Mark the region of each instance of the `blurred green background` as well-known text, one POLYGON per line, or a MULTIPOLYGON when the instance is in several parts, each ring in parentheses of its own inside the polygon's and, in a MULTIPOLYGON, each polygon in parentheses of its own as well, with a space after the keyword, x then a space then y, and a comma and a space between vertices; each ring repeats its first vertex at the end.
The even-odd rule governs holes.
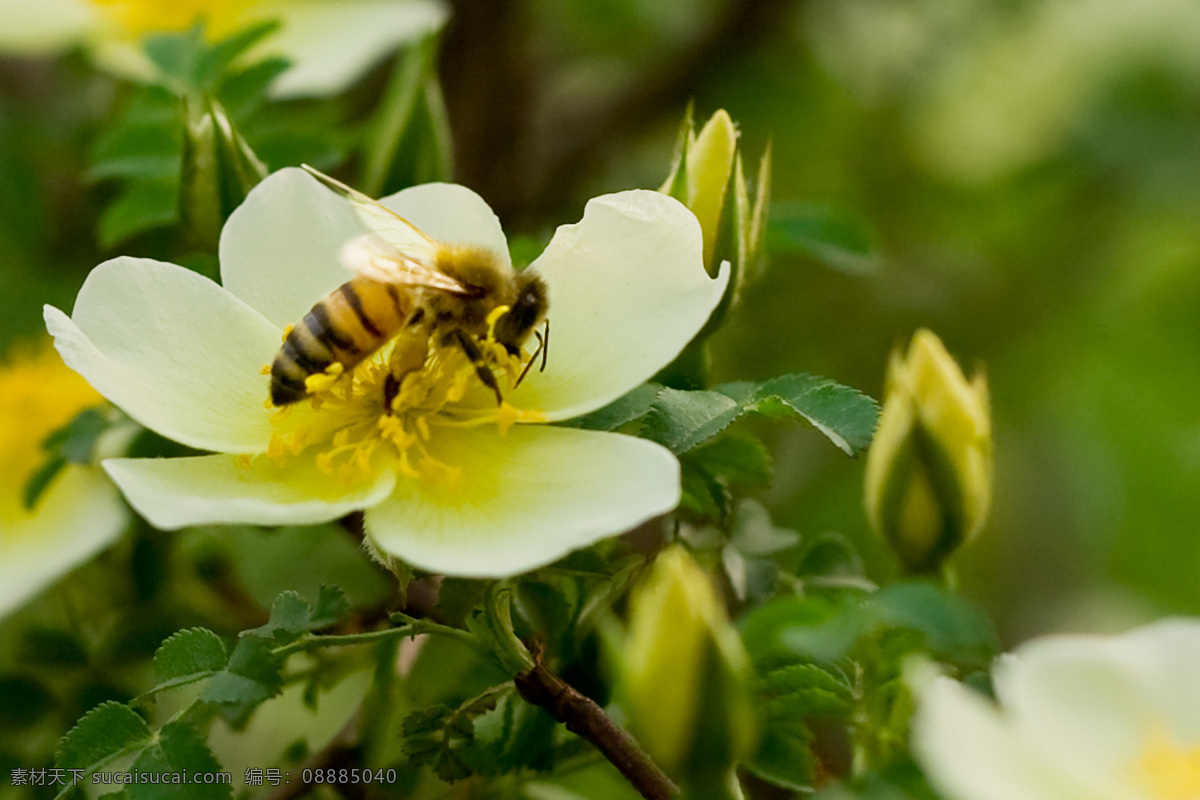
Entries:
MULTIPOLYGON (((489 200, 511 232, 545 237, 555 225, 578 220, 587 196, 662 183, 685 106, 694 99, 698 120, 724 107, 741 126, 743 153, 753 165, 770 139, 775 149, 770 267, 713 345, 717 380, 762 379, 794 370, 820 373, 879 397, 887 352, 921 326, 933 327, 967 369, 986 368, 993 395, 996 448, 995 508, 983 535, 960 556, 962 590, 988 608, 1008 644, 1049 629, 1112 630, 1164 612, 1200 613, 1200 537, 1194 532, 1200 461, 1200 66, 1200 6, 1186 0, 611 0, 457 0, 441 54, 441 73, 455 139, 456 177, 489 200), (807 253, 790 233, 817 209, 846 233, 845 251, 807 253)), ((117 253, 182 258, 179 230, 168 227, 104 247, 96 235, 99 216, 118 188, 87 174, 95 141, 129 101, 130 88, 95 74, 78 54, 54 60, 0 60, 0 345, 37 334, 44 301, 67 308, 89 268, 117 253)), ((766 428, 776 459, 776 482, 763 498, 780 523, 808 536, 835 529, 859 542, 872 576, 885 581, 893 568, 866 528, 860 497, 863 462, 848 460, 818 434, 801 428, 766 428)), ((331 139, 354 133, 375 105, 390 68, 384 64, 358 87, 334 101, 291 103, 283 111, 322 121, 331 139)))

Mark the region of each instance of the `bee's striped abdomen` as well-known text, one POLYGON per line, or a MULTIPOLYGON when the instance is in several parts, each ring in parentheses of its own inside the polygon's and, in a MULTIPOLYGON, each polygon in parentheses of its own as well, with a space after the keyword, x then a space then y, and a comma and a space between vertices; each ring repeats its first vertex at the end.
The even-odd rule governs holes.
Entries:
POLYGON ((334 362, 339 362, 349 371, 386 343, 402 326, 411 306, 410 297, 395 286, 359 276, 340 286, 316 304, 297 326, 290 331, 274 360, 271 371, 271 401, 276 407, 296 402, 307 397, 305 378, 323 372, 334 362))

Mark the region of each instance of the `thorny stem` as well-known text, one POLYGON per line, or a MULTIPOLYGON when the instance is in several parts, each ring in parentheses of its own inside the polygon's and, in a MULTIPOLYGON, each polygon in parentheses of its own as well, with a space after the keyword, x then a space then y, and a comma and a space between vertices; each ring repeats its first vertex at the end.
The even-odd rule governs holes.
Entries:
POLYGON ((662 770, 657 766, 631 736, 617 725, 597 704, 548 670, 542 663, 539 650, 534 649, 532 654, 535 662, 534 668, 516 676, 514 682, 519 693, 527 702, 544 708, 556 720, 564 723, 569 730, 587 740, 603 754, 647 800, 666 800, 680 795, 680 790, 662 770))

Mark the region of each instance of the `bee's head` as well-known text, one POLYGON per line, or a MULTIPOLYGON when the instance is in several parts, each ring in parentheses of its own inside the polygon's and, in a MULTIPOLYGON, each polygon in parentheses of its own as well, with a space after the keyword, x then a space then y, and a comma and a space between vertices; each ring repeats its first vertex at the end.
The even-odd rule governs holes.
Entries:
POLYGON ((495 328, 495 340, 504 346, 510 354, 515 355, 520 352, 520 347, 531 331, 543 318, 548 310, 547 290, 544 281, 534 273, 521 273, 517 275, 515 284, 516 292, 509 311, 497 321, 495 328))

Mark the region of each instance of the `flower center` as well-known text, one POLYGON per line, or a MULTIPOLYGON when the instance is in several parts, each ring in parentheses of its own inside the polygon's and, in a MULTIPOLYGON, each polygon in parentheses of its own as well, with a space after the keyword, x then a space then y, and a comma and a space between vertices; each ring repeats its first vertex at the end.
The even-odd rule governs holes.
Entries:
MULTIPOLYGON (((515 422, 545 422, 542 412, 517 409, 505 401, 497 405, 495 394, 487 388, 461 347, 451 342, 435 344, 420 336, 399 336, 388 348, 346 373, 339 364, 306 380, 310 399, 283 408, 271 419, 276 431, 268 447, 268 458, 280 465, 302 455, 314 458, 317 468, 350 484, 375 473, 384 463, 404 476, 453 487, 461 478, 461 469, 438 456, 438 433, 441 429, 495 425, 503 435, 515 422)), ((494 374, 503 394, 510 392, 529 357, 524 351, 514 357, 491 338, 476 342, 487 369, 494 374)))
POLYGON ((66 366, 47 340, 35 346, 27 346, 14 351, 8 363, 0 367, 0 474, 5 476, 4 492, 0 492, 0 519, 13 520, 24 514, 22 495, 27 481, 45 459, 40 444, 49 434, 67 423, 84 409, 104 402, 102 397, 81 377, 66 366))
POLYGON ((185 31, 203 19, 208 37, 220 37, 235 30, 243 20, 243 13, 255 0, 147 0, 90 0, 125 34, 137 38, 147 33, 185 31))
POLYGON ((1197 800, 1200 796, 1200 742, 1186 747, 1162 729, 1158 729, 1150 736, 1136 765, 1142 783, 1148 788, 1151 797, 1161 800, 1197 800))

